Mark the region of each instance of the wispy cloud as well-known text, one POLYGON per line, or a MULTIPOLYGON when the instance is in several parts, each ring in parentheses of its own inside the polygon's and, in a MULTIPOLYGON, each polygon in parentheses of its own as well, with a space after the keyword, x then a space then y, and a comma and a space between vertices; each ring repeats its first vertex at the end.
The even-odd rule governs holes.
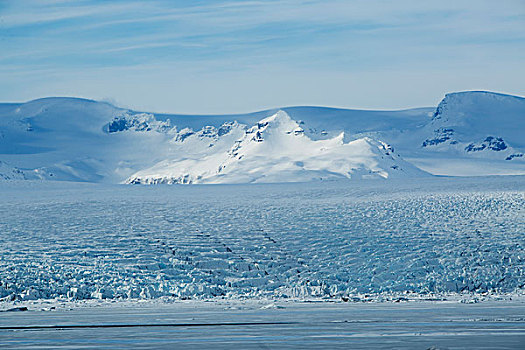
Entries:
MULTIPOLYGON (((508 76, 509 86, 515 86, 516 80, 525 78, 522 64, 525 47, 525 3, 521 0, 492 1, 488 0, 448 0, 431 2, 411 0, 351 0, 171 1, 165 0, 137 1, 53 0, 49 1, 21 0, 0 3, 0 78, 9 89, 0 87, 0 93, 9 97, 28 92, 27 87, 53 75, 53 86, 78 84, 75 71, 88 72, 110 90, 118 85, 111 72, 119 70, 118 79, 139 84, 138 77, 155 86, 162 85, 163 76, 207 84, 211 76, 226 79, 232 76, 259 79, 260 86, 267 84, 260 79, 268 79, 288 85, 283 80, 302 74, 313 77, 361 75, 368 71, 370 78, 362 84, 377 85, 376 77, 382 72, 440 72, 444 75, 463 74, 468 81, 475 71, 483 69, 515 68, 516 73, 508 76)), ((335 83, 323 96, 340 96, 335 83)), ((238 87, 229 86, 234 92, 238 87)))
POLYGON ((86 3, 82 1, 14 1, 8 4, 5 8, 1 9, 0 15, 2 28, 13 28, 38 24, 51 24, 66 20, 97 16, 110 14, 114 16, 122 11, 139 10, 143 6, 139 3, 108 3, 102 2, 86 3))

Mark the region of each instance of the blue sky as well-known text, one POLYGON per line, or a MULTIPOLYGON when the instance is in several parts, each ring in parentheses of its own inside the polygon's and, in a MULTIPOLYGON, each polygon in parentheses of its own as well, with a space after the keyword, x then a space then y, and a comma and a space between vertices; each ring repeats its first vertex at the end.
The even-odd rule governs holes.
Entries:
POLYGON ((124 107, 160 112, 199 113, 236 113, 289 105, 317 105, 373 109, 396 109, 408 107, 436 105, 446 92, 464 90, 489 90, 525 96, 525 0, 431 1, 402 0, 394 1, 365 0, 155 1, 82 1, 52 0, 46 1, 0 0, 0 101, 23 101, 46 96, 76 96, 110 101, 124 107))

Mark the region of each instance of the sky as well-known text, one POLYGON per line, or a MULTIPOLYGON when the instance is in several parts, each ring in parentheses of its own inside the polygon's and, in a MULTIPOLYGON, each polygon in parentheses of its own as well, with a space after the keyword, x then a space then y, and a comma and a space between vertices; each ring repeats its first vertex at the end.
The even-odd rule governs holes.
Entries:
POLYGON ((444 0, 436 1, 414 0, 330 0, 176 1, 0 0, 0 102, 16 102, 51 96, 73 96, 107 101, 123 107, 146 111, 197 114, 239 113, 295 105, 313 105, 365 109, 397 109, 437 105, 445 93, 466 90, 486 90, 525 96, 525 0, 444 0))

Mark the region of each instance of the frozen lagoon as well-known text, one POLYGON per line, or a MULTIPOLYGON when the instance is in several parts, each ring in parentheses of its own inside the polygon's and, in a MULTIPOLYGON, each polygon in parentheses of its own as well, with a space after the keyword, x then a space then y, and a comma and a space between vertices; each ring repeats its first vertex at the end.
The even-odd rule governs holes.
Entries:
POLYGON ((525 301, 488 302, 473 304, 464 304, 455 302, 361 303, 316 303, 255 301, 239 302, 203 302, 187 301, 170 304, 157 304, 149 302, 122 302, 114 304, 89 303, 75 306, 71 309, 65 304, 55 304, 58 308, 52 311, 38 311, 42 307, 50 307, 45 304, 29 304, 30 311, 0 313, 0 346, 4 349, 68 349, 91 348, 110 349, 123 348, 160 349, 200 349, 204 348, 223 349, 302 349, 306 348, 357 349, 522 349, 525 342, 525 301))

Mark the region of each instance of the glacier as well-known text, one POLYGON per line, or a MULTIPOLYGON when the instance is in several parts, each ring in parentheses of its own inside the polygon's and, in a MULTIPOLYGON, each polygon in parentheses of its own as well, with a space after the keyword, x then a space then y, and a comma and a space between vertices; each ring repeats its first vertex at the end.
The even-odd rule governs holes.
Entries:
POLYGON ((11 304, 36 300, 134 300, 166 298, 176 300, 236 300, 264 298, 282 300, 376 300, 463 298, 467 300, 506 297, 517 298, 525 292, 525 246, 522 239, 525 226, 525 182, 523 176, 452 178, 426 177, 383 181, 346 179, 335 181, 286 184, 135 186, 61 182, 7 181, 0 183, 0 247, 0 300, 11 304))

